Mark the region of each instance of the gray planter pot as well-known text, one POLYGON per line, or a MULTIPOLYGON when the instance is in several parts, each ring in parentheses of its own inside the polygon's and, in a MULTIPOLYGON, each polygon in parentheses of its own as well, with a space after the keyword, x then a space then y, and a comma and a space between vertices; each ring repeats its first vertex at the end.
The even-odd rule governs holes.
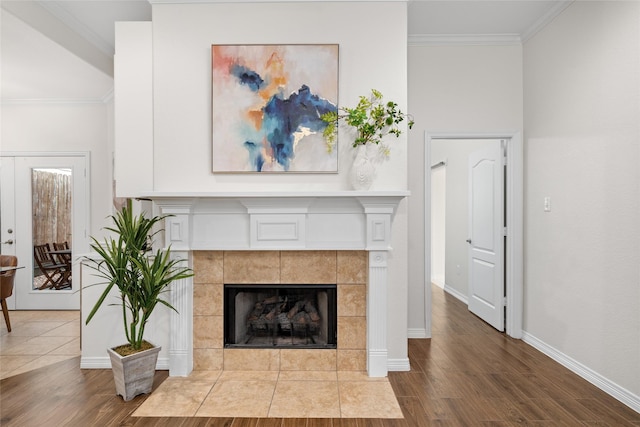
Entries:
POLYGON ((121 396, 125 401, 129 401, 139 394, 146 394, 150 393, 152 389, 157 360, 161 347, 158 346, 147 350, 124 357, 120 355, 110 348, 107 350, 110 357, 116 390, 116 394, 121 396))

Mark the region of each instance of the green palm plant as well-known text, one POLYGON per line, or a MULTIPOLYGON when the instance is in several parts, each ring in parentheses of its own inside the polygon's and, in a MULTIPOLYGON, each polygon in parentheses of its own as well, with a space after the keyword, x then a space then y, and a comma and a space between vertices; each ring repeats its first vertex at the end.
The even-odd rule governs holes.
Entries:
POLYGON ((101 243, 93 237, 91 247, 100 257, 87 259, 87 265, 97 272, 96 276, 103 278, 106 286, 86 319, 87 325, 105 301, 114 286, 118 288, 125 334, 129 348, 118 352, 132 353, 144 349, 144 334, 146 325, 150 316, 159 303, 177 311, 163 296, 169 289, 171 282, 193 276, 192 270, 180 265, 183 260, 171 258, 171 249, 159 250, 154 254, 148 253, 149 239, 162 230, 153 231, 154 226, 169 215, 156 216, 148 218, 142 213, 134 217, 130 201, 121 211, 111 216, 115 226, 104 229, 114 232, 116 237, 108 237, 101 243))

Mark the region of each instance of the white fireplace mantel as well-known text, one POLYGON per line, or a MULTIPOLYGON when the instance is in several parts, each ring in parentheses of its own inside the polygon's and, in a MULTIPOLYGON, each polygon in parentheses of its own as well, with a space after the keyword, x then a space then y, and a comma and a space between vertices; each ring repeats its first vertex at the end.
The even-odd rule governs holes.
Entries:
MULTIPOLYGON (((367 308, 367 367, 369 376, 377 377, 386 376, 388 371, 387 348, 387 260, 391 245, 391 226, 395 212, 401 200, 409 195, 409 191, 338 191, 328 192, 312 191, 298 192, 151 192, 141 197, 155 201, 161 213, 171 215, 165 221, 165 246, 171 245, 174 256, 189 259, 194 250, 365 250, 369 252, 369 264, 367 308)), ((169 370, 171 376, 187 376, 193 368, 193 345, 192 341, 193 315, 193 284, 190 278, 173 283, 172 304, 179 313, 172 313, 170 324, 169 370)))

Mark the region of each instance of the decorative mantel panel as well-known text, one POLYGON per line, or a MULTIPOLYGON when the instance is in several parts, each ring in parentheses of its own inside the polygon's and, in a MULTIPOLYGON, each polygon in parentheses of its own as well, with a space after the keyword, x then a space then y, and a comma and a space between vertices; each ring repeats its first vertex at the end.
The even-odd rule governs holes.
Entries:
MULTIPOLYGON (((369 377, 387 376, 387 261, 391 238, 391 227, 395 211, 401 200, 410 194, 405 191, 379 192, 349 192, 278 192, 256 193, 239 192, 207 193, 167 193, 157 192, 145 195, 157 204, 162 214, 171 214, 165 225, 165 245, 170 245, 175 256, 190 259, 192 251, 201 250, 365 250, 369 252, 368 296, 367 301, 367 366, 369 377)), ((172 303, 180 313, 173 313, 170 324, 170 376, 187 376, 193 368, 193 345, 192 338, 193 284, 190 278, 173 284, 172 303)))

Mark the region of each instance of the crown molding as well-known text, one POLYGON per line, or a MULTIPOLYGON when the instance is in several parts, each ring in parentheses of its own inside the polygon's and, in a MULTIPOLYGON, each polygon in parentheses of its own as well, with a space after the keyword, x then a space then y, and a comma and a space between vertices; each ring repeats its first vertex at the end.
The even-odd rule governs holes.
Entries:
POLYGON ((573 0, 560 0, 554 4, 551 8, 526 30, 522 33, 521 37, 523 43, 527 41, 555 19, 558 16, 568 7, 575 1, 573 0))
POLYGON ((59 1, 52 1, 35 1, 39 6, 46 10, 86 40, 97 48, 103 53, 109 56, 114 55, 114 47, 100 37, 92 30, 70 13, 61 5, 59 1))
POLYGON ((307 3, 323 1, 324 2, 342 3, 351 2, 402 2, 407 3, 412 0, 146 0, 151 4, 185 4, 224 3, 307 3))
POLYGON ((467 45, 520 45, 522 41, 521 37, 517 34, 417 34, 408 36, 408 46, 453 46, 457 45, 462 46, 467 45))
POLYGON ((0 105, 96 105, 94 104, 103 105, 109 103, 109 93, 104 98, 98 99, 83 99, 61 98, 4 98, 0 100, 0 105))

